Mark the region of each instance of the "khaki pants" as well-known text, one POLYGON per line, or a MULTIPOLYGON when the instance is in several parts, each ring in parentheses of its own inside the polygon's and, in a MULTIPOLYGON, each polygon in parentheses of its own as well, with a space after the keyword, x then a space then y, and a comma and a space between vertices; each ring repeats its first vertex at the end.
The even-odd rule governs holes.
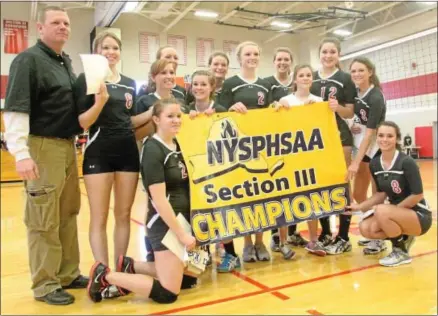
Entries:
POLYGON ((68 285, 80 274, 79 267, 79 252, 77 226, 77 216, 81 205, 78 173, 74 141, 34 136, 30 135, 28 142, 30 153, 39 170, 40 179, 25 182, 25 186, 27 198, 24 220, 27 227, 28 239, 29 262, 33 289, 35 297, 41 297, 63 286, 68 285))

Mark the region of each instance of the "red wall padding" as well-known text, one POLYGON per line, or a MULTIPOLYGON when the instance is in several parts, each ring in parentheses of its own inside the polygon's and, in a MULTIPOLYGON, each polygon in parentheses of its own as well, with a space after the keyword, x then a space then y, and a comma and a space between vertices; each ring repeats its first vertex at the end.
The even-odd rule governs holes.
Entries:
POLYGON ((421 147, 419 151, 420 157, 423 158, 433 158, 433 130, 432 126, 426 126, 424 127, 416 127, 415 130, 415 145, 421 147))
POLYGON ((386 100, 398 99, 403 98, 426 94, 435 93, 437 92, 437 73, 433 73, 424 75, 408 78, 387 82, 381 84, 386 100))

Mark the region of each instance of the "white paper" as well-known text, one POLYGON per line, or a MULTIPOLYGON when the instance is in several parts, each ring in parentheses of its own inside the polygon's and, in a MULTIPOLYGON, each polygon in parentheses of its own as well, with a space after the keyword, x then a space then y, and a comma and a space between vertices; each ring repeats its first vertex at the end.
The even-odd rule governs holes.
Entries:
POLYGON ((108 76, 111 72, 109 67, 108 60, 104 56, 96 54, 80 54, 81 59, 86 80, 87 90, 87 95, 99 93, 100 89, 100 85, 108 76))
MULTIPOLYGON (((169 229, 162 241, 163 246, 164 245, 177 256, 180 260, 186 264, 188 260, 188 254, 185 247, 179 240, 175 233, 169 229)), ((181 226, 186 232, 191 233, 191 225, 184 217, 180 212, 176 218, 181 226)))

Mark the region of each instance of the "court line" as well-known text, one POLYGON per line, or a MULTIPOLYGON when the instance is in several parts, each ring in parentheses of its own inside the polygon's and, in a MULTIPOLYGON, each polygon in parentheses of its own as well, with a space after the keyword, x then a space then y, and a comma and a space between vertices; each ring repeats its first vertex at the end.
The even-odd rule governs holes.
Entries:
POLYGON ((306 312, 312 315, 325 315, 321 313, 314 309, 309 309, 311 310, 307 310, 306 312))
MULTIPOLYGON (((372 265, 364 266, 339 272, 305 280, 282 285, 262 290, 255 291, 242 294, 238 295, 210 301, 185 306, 177 308, 160 311, 150 315, 164 315, 186 311, 208 306, 214 305, 226 302, 234 301, 240 299, 259 295, 274 292, 283 289, 316 282, 323 280, 345 275, 370 269, 378 267, 385 268, 378 264, 374 264, 372 265)), ((432 251, 430 251, 413 255, 412 258, 417 258, 437 253, 437 249, 432 251)))
MULTIPOLYGON (((237 277, 244 281, 249 283, 263 290, 269 290, 269 287, 245 275, 237 271, 233 271, 232 274, 237 277)), ((271 292, 271 294, 283 300, 287 300, 291 298, 279 292, 275 291, 276 292, 271 292)))
MULTIPOLYGON (((242 280, 247 282, 259 288, 260 289, 265 290, 269 289, 269 287, 251 278, 236 271, 233 271, 233 275, 241 279, 242 280)), ((286 300, 290 299, 289 297, 279 292, 276 291, 271 293, 274 296, 282 300, 286 300)), ((131 217, 130 220, 136 224, 140 226, 146 226, 141 222, 136 219, 131 217)), ((80 193, 88 198, 88 194, 82 192, 80 193)), ((111 210, 114 207, 110 207, 111 210)))
MULTIPOLYGON (((250 292, 239 295, 221 299, 209 301, 178 308, 167 310, 156 313, 152 313, 151 315, 162 315, 200 308, 225 302, 232 301, 261 294, 269 293, 283 300, 287 300, 291 298, 277 291, 279 290, 315 282, 331 278, 361 271, 381 266, 379 263, 371 265, 343 271, 333 274, 326 275, 319 277, 305 280, 287 284, 271 288, 258 282, 251 278, 236 271, 233 271, 232 274, 249 283, 259 288, 259 291, 250 292)), ((411 256, 414 258, 429 255, 438 252, 435 250, 411 256)), ((131 216, 130 220, 140 226, 144 226, 145 225, 131 216)), ((308 310, 307 313, 314 315, 324 315, 315 310, 308 310)), ((81 191, 81 194, 88 197, 89 196, 81 191)))

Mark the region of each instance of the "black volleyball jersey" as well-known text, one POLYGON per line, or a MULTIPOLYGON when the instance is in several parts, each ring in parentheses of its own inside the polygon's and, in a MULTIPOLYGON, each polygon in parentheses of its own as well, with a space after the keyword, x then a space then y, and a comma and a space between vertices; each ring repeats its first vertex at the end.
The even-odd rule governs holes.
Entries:
MULTIPOLYGON (((413 158, 397 150, 390 167, 387 171, 383 168, 382 155, 377 156, 372 159, 370 163, 370 170, 376 184, 377 191, 386 193, 391 204, 396 205, 398 204, 412 194, 422 194, 423 192, 422 182, 418 166, 413 158)), ((416 205, 425 209, 429 209, 425 199, 423 199, 416 205)))
POLYGON ((136 110, 136 114, 140 114, 149 110, 149 108, 153 106, 154 102, 155 103, 162 98, 156 93, 149 93, 151 94, 141 96, 137 101, 135 105, 136 110))
MULTIPOLYGON (((350 74, 338 69, 330 77, 323 79, 321 77, 319 71, 313 72, 313 80, 312 85, 310 91, 313 95, 320 96, 324 101, 328 101, 331 98, 336 98, 339 104, 345 106, 346 103, 353 104, 355 103, 355 98, 357 94, 356 88, 351 78, 350 74)), ((339 130, 342 127, 348 129, 348 125, 336 112, 336 118, 339 130)))
POLYGON ((371 129, 376 129, 379 124, 385 120, 386 112, 386 103, 383 95, 380 89, 375 87, 374 85, 371 85, 369 89, 365 92, 363 96, 359 97, 360 96, 355 97, 354 111, 359 120, 359 123, 371 129))
MULTIPOLYGON (((215 113, 220 113, 227 112, 227 109, 218 103, 212 100, 209 107, 215 110, 215 113)), ((191 110, 199 112, 198 111, 195 105, 195 102, 192 102, 187 106, 185 112, 188 114, 191 110)))
POLYGON ((271 85, 271 101, 279 101, 282 97, 286 96, 291 93, 291 89, 293 81, 292 76, 287 84, 288 85, 283 85, 275 76, 271 76, 264 79, 269 82, 271 85))
POLYGON ((269 82, 261 78, 257 78, 257 80, 251 83, 244 80, 240 75, 236 75, 225 80, 223 84, 221 93, 219 94, 218 103, 222 105, 227 109, 228 109, 237 102, 241 102, 245 105, 247 109, 256 109, 265 108, 269 106, 271 102, 271 91, 270 93, 271 86, 269 82))
MULTIPOLYGON (((186 94, 185 104, 188 105, 195 101, 195 98, 191 91, 191 89, 189 89, 186 94)), ((217 100, 220 93, 222 89, 223 88, 216 90, 214 93, 214 99, 217 100)))
MULTIPOLYGON (((172 94, 175 98, 180 100, 184 102, 186 98, 186 92, 184 88, 177 85, 175 85, 175 86, 171 91, 172 94)), ((142 86, 139 90, 138 94, 137 95, 138 98, 151 94, 155 92, 153 88, 152 90, 146 85, 142 85, 142 86)))
MULTIPOLYGON (((133 132, 133 128, 131 120, 131 116, 135 115, 135 111, 134 106, 136 99, 135 89, 136 85, 134 80, 123 75, 120 75, 121 79, 118 83, 112 83, 106 82, 106 87, 109 95, 109 99, 104 106, 99 116, 93 125, 89 128, 90 138, 99 129, 105 132, 121 134, 121 133, 132 134, 133 132)), ((86 95, 87 88, 86 83, 85 76, 82 72, 77 79, 75 86, 75 99, 79 114, 83 113, 92 107, 95 102, 95 95, 86 95)))
POLYGON ((186 98, 186 90, 182 87, 177 85, 176 84, 174 88, 172 88, 171 92, 175 98, 183 102, 185 102, 186 98))
POLYGON ((183 212, 187 219, 190 212, 190 197, 188 173, 183 157, 178 144, 176 151, 171 150, 156 134, 145 140, 142 151, 141 168, 142 181, 144 186, 147 191, 149 199, 148 205, 149 209, 147 216, 147 223, 157 213, 149 190, 149 186, 155 184, 164 183, 166 187, 166 196, 176 215, 183 212))

